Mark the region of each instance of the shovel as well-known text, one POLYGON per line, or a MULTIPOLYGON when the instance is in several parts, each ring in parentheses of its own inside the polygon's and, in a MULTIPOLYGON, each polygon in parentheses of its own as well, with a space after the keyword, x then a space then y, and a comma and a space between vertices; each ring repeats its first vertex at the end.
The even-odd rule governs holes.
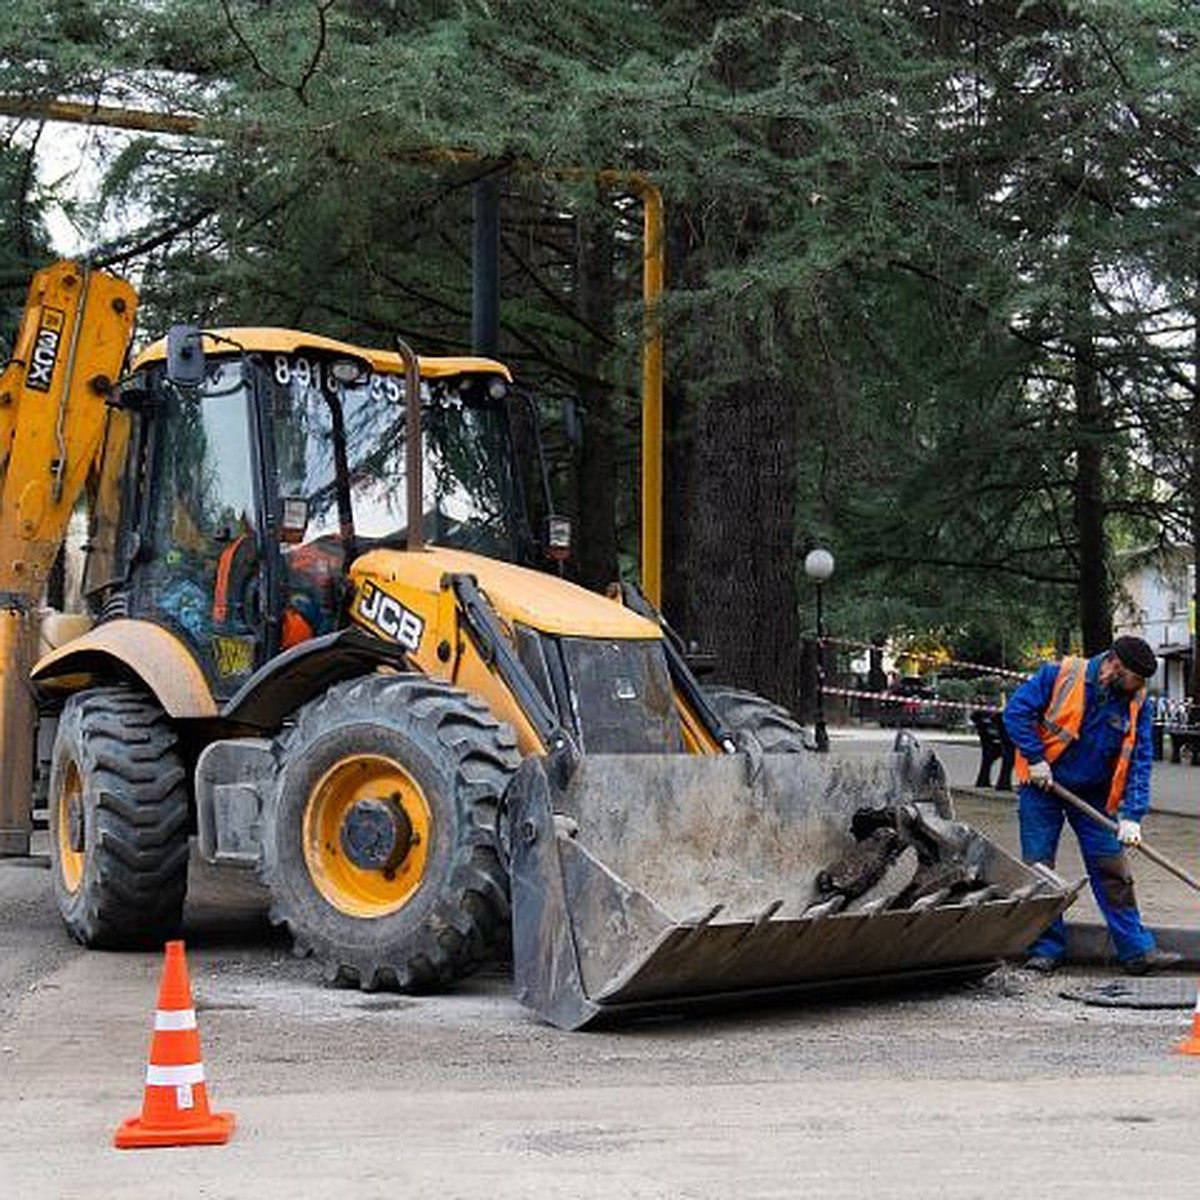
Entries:
MULTIPOLYGON (((1116 833, 1119 824, 1058 783, 1052 781, 1049 790, 1055 795, 1081 812, 1095 822, 1116 833)), ((1134 848, 1185 883, 1195 891, 1200 892, 1200 881, 1166 856, 1143 841, 1134 848)))

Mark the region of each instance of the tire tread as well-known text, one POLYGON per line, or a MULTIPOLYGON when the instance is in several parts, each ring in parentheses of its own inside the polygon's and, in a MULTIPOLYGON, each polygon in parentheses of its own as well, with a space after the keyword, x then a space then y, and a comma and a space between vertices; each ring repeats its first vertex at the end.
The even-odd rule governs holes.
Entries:
MULTIPOLYGON (((73 937, 87 946, 107 948, 143 947, 159 943, 178 932, 186 893, 190 818, 188 781, 176 733, 163 710, 151 697, 128 687, 101 687, 78 693, 67 702, 59 724, 53 781, 61 785, 61 754, 73 759, 81 779, 89 828, 83 880, 75 893, 67 893, 56 868, 55 883, 61 913, 73 937)), ((57 853, 57 838, 51 837, 52 854, 57 853)), ((51 799, 52 820, 58 805, 51 799)))

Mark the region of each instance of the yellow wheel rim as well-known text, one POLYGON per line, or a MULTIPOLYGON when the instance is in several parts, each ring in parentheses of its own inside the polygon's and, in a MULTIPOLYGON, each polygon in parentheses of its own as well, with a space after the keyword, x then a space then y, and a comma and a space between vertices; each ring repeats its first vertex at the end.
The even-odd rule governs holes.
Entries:
POLYGON ((310 793, 303 822, 303 852, 310 876, 321 895, 336 909, 353 917, 378 918, 401 910, 421 885, 427 864, 433 827, 432 812, 421 788, 407 771, 389 757, 357 754, 341 760, 324 773, 310 793), (401 861, 391 868, 363 867, 350 860, 342 834, 356 805, 382 801, 401 809, 412 831, 408 848, 401 861))
POLYGON ((81 886, 85 864, 85 849, 76 849, 74 845, 83 843, 83 836, 73 837, 73 831, 81 831, 83 819, 83 793, 82 780, 77 767, 73 762, 67 766, 66 776, 56 798, 56 827, 59 871, 63 885, 69 893, 76 893, 81 886))

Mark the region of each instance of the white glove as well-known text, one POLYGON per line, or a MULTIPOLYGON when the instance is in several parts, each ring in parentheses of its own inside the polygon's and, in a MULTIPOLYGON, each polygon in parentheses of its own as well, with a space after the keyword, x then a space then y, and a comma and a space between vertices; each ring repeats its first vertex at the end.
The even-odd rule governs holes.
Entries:
POLYGON ((1053 776, 1050 764, 1044 760, 1029 764, 1029 782, 1043 790, 1048 789, 1053 781, 1053 776))
POLYGON ((1141 845, 1141 830, 1139 822, 1122 818, 1118 822, 1117 837, 1121 845, 1129 847, 1135 847, 1141 845))

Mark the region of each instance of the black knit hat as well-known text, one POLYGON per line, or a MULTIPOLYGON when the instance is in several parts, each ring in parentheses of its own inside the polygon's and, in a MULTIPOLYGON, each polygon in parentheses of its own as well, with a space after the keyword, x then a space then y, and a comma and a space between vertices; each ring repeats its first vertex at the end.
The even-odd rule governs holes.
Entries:
POLYGON ((1116 639, 1111 649, 1123 665, 1144 679, 1150 678, 1156 671, 1157 661, 1154 653, 1148 643, 1140 637, 1125 635, 1116 639))

